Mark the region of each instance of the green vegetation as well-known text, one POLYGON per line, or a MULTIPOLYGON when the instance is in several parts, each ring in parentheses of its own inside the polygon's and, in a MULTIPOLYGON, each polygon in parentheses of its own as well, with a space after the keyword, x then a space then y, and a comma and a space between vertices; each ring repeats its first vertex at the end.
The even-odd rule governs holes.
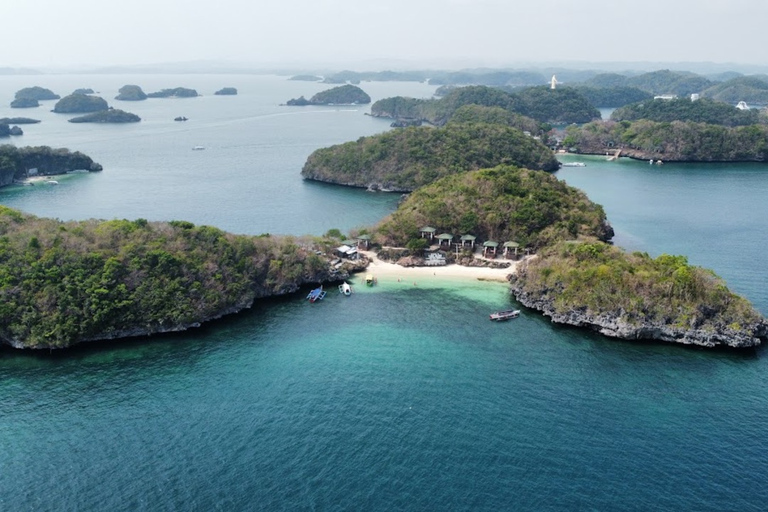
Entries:
POLYGON ((21 89, 15 93, 15 99, 32 99, 40 101, 43 100, 49 100, 58 99, 61 97, 50 90, 39 86, 34 86, 21 89))
POLYGON ((593 106, 599 108, 616 108, 633 103, 652 99, 654 95, 635 87, 624 86, 604 87, 574 86, 572 87, 587 100, 593 106))
POLYGON ((36 169, 39 175, 61 174, 75 170, 81 170, 98 171, 102 170, 102 166, 83 153, 77 152, 71 152, 65 148, 53 149, 47 146, 33 147, 18 147, 11 145, 0 145, 0 187, 12 183, 14 179, 26 178, 28 169, 36 169))
POLYGON ((100 97, 78 94, 72 94, 59 100, 54 107, 53 112, 60 113, 84 113, 95 112, 108 109, 108 105, 106 101, 100 97))
POLYGON ((764 76, 741 76, 732 78, 724 82, 716 84, 702 91, 701 95, 719 101, 735 104, 740 101, 744 101, 748 103, 759 103, 764 104, 768 103, 768 77, 764 76))
POLYGON ((109 109, 92 113, 70 119, 69 122, 74 123, 128 123, 141 121, 141 118, 137 115, 118 109, 113 109, 109 109))
POLYGON ((440 99, 421 100, 399 97, 383 99, 374 103, 371 108, 372 115, 400 119, 421 119, 435 125, 440 126, 448 122, 458 109, 467 105, 475 105, 489 107, 498 107, 513 113, 531 118, 542 123, 581 123, 600 118, 600 112, 573 88, 561 88, 553 90, 545 86, 526 88, 511 94, 500 89, 483 86, 470 86, 452 89, 440 99))
POLYGON ((411 191, 428 184, 444 176, 471 170, 507 164, 542 170, 556 170, 559 165, 552 152, 540 142, 516 129, 507 126, 476 123, 450 124, 442 128, 412 127, 396 130, 319 150, 312 153, 305 164, 301 174, 304 178, 353 186, 394 191, 411 191))
POLYGON ((744 162, 748 161, 763 162, 768 161, 768 126, 756 125, 732 127, 690 122, 657 122, 642 120, 634 122, 622 121, 595 122, 579 127, 574 126, 567 128, 563 145, 580 153, 601 154, 621 148, 624 155, 644 159, 661 159, 665 161, 734 162, 744 162))
POLYGON ((291 106, 322 105, 330 105, 367 104, 371 102, 370 96, 357 86, 351 85, 345 85, 336 87, 317 93, 311 99, 306 100, 303 96, 297 99, 291 99, 285 104, 291 106))
POLYGON ((455 235, 472 234, 481 240, 514 241, 524 247, 539 248, 561 240, 584 238, 607 240, 613 236, 613 231, 607 223, 602 207, 591 202, 583 192, 567 185, 548 173, 509 166, 499 166, 492 169, 484 169, 446 177, 412 193, 391 216, 380 223, 377 233, 383 244, 405 247, 420 238, 419 228, 432 225, 440 232, 447 232, 455 235))
POLYGON ((489 107, 472 104, 459 107, 450 118, 449 123, 474 123, 497 124, 504 125, 537 135, 543 135, 551 129, 551 126, 536 121, 532 119, 510 111, 500 107, 489 107))
POLYGON ((741 110, 729 104, 704 98, 694 101, 687 98, 679 98, 670 100, 658 99, 645 101, 625 106, 614 111, 611 115, 611 119, 617 121, 632 121, 643 119, 660 122, 685 121, 731 126, 744 126, 760 123, 760 116, 756 110, 741 110))
POLYGON ((147 94, 143 92, 140 86, 136 85, 123 85, 119 90, 119 94, 115 98, 116 100, 123 101, 141 101, 147 99, 147 94))
POLYGON ((90 88, 79 88, 75 90, 74 90, 72 94, 94 94, 94 90, 90 88))
POLYGON ((327 261, 290 238, 235 236, 209 226, 198 226, 182 221, 163 223, 125 220, 68 222, 39 218, 0 206, 0 340, 22 347, 65 347, 78 342, 174 330, 251 306, 254 298, 293 291, 306 280, 327 269, 327 261))
POLYGON ((561 243, 540 252, 536 259, 529 261, 524 270, 516 278, 513 286, 516 294, 532 296, 549 303, 556 314, 566 314, 577 310, 586 316, 607 315, 619 322, 635 327, 665 327, 685 331, 693 329, 709 333, 720 333, 724 337, 743 335, 746 330, 749 338, 759 334, 751 331, 765 328, 764 320, 748 301, 730 292, 723 281, 711 271, 690 265, 685 257, 665 255, 654 258, 645 253, 628 254, 620 249, 601 243, 561 243))
POLYGON ((180 87, 175 88, 163 89, 160 91, 146 94, 148 98, 169 98, 173 97, 178 98, 184 98, 197 97, 198 95, 197 91, 193 89, 186 88, 180 87))
POLYGON ((217 91, 213 94, 218 95, 237 95, 238 93, 237 89, 233 87, 225 87, 217 91))
POLYGON ((712 81, 695 73, 660 70, 633 76, 627 76, 611 73, 598 75, 586 81, 583 85, 595 87, 634 87, 655 95, 671 94, 681 96, 689 96, 693 93, 700 93, 712 85, 712 81))

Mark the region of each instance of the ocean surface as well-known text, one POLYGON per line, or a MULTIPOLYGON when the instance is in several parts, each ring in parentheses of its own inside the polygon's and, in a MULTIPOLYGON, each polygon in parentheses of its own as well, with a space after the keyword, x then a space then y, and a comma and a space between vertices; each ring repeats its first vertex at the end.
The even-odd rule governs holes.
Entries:
MULTIPOLYGON (((367 288, 356 278, 351 298, 330 292, 323 302, 309 305, 302 294, 257 303, 251 310, 182 334, 85 346, 50 354, 0 349, 0 511, 169 510, 595 510, 755 511, 767 508, 768 449, 762 437, 768 420, 768 366, 764 350, 738 352, 701 350, 663 344, 621 342, 576 329, 557 327, 531 311, 508 323, 489 323, 488 313, 514 305, 503 283, 423 279, 417 284, 379 278, 379 287, 367 288)), ((365 115, 369 107, 280 107, 289 99, 330 87, 273 76, 180 76, 0 76, 0 116, 23 115, 44 120, 10 141, 19 145, 46 145, 83 151, 105 166, 103 173, 63 176, 59 186, 0 188, 0 203, 38 215, 65 219, 112 218, 183 219, 240 233, 321 234, 332 228, 346 230, 374 223, 395 209, 399 196, 303 182, 299 171, 312 150, 390 129, 388 122, 365 115), (79 87, 92 87, 115 106, 142 116, 141 124, 109 126, 70 124, 46 102, 39 109, 13 110, 7 107, 17 89, 35 84, 64 95, 79 87), (124 103, 110 100, 124 84, 138 84, 147 92, 178 86, 197 88, 203 97, 124 103), (238 87, 238 97, 213 96, 223 86, 238 87)), ((556 175, 603 205, 616 231, 616 244, 634 252, 686 254, 692 263, 711 268, 767 314, 768 165, 667 165, 566 156, 562 160, 587 162, 587 167, 561 169, 556 175)), ((423 83, 361 83, 374 100, 397 95, 429 97, 435 88, 423 83)))

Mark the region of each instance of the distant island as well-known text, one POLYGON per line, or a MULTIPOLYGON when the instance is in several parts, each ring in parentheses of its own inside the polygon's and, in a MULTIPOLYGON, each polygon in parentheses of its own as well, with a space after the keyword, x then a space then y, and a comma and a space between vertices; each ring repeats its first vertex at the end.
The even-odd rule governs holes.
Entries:
POLYGON ((371 100, 370 96, 364 92, 361 88, 353 85, 344 85, 316 93, 311 99, 306 100, 303 96, 297 99, 291 99, 285 105, 292 106, 323 105, 341 105, 364 104, 369 104, 371 100))
POLYGON ((15 117, 11 118, 5 117, 7 118, 0 118, 0 124, 34 124, 42 122, 36 119, 21 117, 15 117))
POLYGON ((15 93, 15 99, 32 99, 40 101, 47 100, 57 100, 61 97, 49 89, 38 86, 34 86, 21 89, 15 93))
POLYGON ((237 89, 233 87, 225 87, 217 91, 213 94, 218 95, 237 95, 238 93, 237 89))
POLYGON ((116 100, 123 101, 140 101, 144 100, 148 97, 138 85, 123 85, 119 90, 119 94, 115 98, 116 100))
POLYGON ((23 135, 23 131, 17 126, 10 126, 9 124, 0 122, 0 137, 5 137, 23 135))
POLYGON ((10 104, 10 108, 32 108, 39 107, 39 100, 32 98, 18 98, 13 100, 10 104))
POLYGON ((301 74, 299 75, 295 75, 289 78, 289 80, 298 81, 305 81, 318 82, 323 80, 323 78, 319 76, 307 74, 301 74))
POLYGON ((70 119, 69 120, 70 123, 129 123, 142 121, 140 117, 132 113, 129 113, 119 109, 111 109, 103 110, 70 119))
POLYGON ((72 92, 74 93, 71 94, 94 94, 94 90, 90 88, 79 88, 72 92))
POLYGON ((148 98, 186 98, 197 97, 198 95, 197 90, 180 87, 175 88, 165 89, 160 91, 146 94, 148 98))
POLYGON ((58 113, 86 113, 99 111, 108 109, 108 103, 101 97, 79 94, 72 94, 59 100, 54 107, 53 112, 58 113))
POLYGON ((46 146, 32 147, 18 147, 11 145, 0 145, 0 186, 7 186, 18 180, 23 180, 32 176, 41 176, 63 174, 78 170, 83 170, 91 172, 97 172, 102 170, 102 166, 83 153, 77 152, 72 152, 65 148, 55 149, 46 146))

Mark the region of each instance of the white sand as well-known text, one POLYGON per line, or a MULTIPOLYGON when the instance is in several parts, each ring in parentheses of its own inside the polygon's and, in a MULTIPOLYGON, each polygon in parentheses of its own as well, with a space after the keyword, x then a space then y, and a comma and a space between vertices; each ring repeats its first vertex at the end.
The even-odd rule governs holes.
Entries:
POLYGON ((378 259, 374 252, 360 251, 372 261, 364 273, 370 273, 379 281, 385 280, 392 281, 399 279, 403 281, 411 281, 418 282, 418 279, 433 278, 464 278, 491 281, 507 282, 507 276, 514 273, 517 262, 512 260, 509 268, 498 269, 483 267, 470 267, 454 264, 441 266, 405 267, 378 259))

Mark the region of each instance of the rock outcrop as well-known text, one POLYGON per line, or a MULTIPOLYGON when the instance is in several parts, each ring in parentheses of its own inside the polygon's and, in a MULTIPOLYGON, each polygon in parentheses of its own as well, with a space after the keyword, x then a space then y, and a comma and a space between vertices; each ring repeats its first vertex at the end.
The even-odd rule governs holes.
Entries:
POLYGON ((115 98, 116 100, 123 101, 141 101, 146 99, 147 95, 143 91, 138 85, 125 85, 119 89, 119 94, 115 98))
POLYGON ((129 123, 141 121, 141 118, 137 115, 118 109, 111 109, 103 110, 70 119, 69 120, 70 123, 129 123))

